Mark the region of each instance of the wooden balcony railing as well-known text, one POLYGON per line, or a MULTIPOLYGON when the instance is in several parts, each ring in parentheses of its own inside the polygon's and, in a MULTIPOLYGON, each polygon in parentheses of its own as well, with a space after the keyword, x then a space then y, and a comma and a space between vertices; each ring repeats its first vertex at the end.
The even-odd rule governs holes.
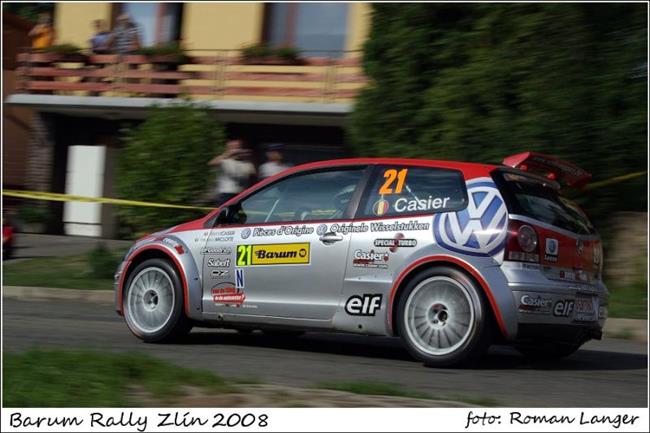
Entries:
POLYGON ((181 96, 188 96, 194 99, 228 99, 281 100, 315 102, 338 102, 353 99, 366 81, 359 66, 359 52, 342 53, 342 57, 310 57, 291 62, 275 58, 243 59, 238 51, 221 50, 209 52, 203 51, 188 51, 186 56, 104 55, 62 54, 38 52, 25 52, 18 55, 18 92, 30 93, 86 96, 158 97, 171 98, 181 96))

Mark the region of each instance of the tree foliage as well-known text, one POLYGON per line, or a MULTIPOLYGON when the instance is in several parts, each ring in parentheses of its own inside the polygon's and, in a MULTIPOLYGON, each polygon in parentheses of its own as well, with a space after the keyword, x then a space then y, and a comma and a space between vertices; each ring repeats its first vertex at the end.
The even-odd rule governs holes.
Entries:
MULTIPOLYGON (((364 69, 371 82, 360 94, 348 130, 358 154, 377 156, 401 156, 500 163, 504 156, 529 149, 556 155, 577 163, 593 173, 596 180, 646 169, 647 157, 647 96, 646 7, 639 4, 374 4, 370 34, 364 48, 364 69)), ((592 193, 582 199, 587 206, 601 210, 621 202, 621 191, 636 191, 625 196, 626 207, 646 209, 645 182, 644 178, 592 193)))
POLYGON ((54 11, 54 3, 38 3, 24 2, 4 3, 3 1, 2 5, 3 11, 7 11, 16 15, 29 21, 36 22, 39 14, 44 12, 53 13, 54 11))
MULTIPOLYGON (((203 204, 209 189, 214 183, 214 177, 208 169, 207 162, 216 154, 222 152, 225 138, 222 127, 207 110, 188 102, 170 107, 154 107, 145 121, 136 127, 123 132, 124 145, 119 158, 117 181, 117 191, 120 198, 153 202, 186 205, 194 205, 203 204)), ((202 215, 191 210, 157 208, 151 207, 118 206, 118 212, 121 222, 137 233, 149 232, 170 226, 202 215)))

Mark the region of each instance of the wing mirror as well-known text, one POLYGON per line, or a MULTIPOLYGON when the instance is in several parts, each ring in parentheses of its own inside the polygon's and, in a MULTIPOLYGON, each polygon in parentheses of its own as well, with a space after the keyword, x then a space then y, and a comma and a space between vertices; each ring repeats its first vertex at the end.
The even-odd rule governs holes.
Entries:
POLYGON ((228 223, 232 217, 232 210, 228 205, 227 207, 223 207, 219 212, 215 221, 215 225, 228 223))
POLYGON ((221 208, 214 221, 214 226, 222 224, 244 224, 246 221, 246 215, 241 210, 241 203, 236 203, 225 207, 221 208))

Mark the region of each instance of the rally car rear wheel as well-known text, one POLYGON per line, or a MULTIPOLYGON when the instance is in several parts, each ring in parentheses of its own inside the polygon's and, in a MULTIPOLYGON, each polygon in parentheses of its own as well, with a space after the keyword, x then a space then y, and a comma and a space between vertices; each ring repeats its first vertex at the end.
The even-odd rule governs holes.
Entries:
POLYGON ((159 342, 173 340, 188 333, 192 326, 183 313, 183 292, 177 269, 167 260, 159 259, 149 259, 138 265, 131 273, 127 281, 124 306, 124 315, 129 329, 137 336, 147 342, 159 342))
POLYGON ((416 358, 431 366, 440 367, 458 364, 469 364, 479 359, 489 345, 491 337, 491 327, 487 307, 482 294, 472 279, 456 269, 445 267, 434 267, 421 272, 407 284, 399 300, 398 307, 398 331, 410 353, 416 358))

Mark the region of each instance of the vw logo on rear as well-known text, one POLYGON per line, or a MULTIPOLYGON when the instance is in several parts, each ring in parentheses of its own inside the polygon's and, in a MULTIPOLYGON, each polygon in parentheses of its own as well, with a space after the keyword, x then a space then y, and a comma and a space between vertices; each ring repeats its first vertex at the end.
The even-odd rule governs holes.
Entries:
POLYGON ((435 216, 433 225, 435 238, 439 245, 452 251, 470 255, 483 256, 491 256, 499 252, 504 248, 507 232, 506 228, 507 220, 507 210, 496 186, 490 178, 480 178, 467 182, 468 200, 468 205, 463 211, 442 213, 435 216))

